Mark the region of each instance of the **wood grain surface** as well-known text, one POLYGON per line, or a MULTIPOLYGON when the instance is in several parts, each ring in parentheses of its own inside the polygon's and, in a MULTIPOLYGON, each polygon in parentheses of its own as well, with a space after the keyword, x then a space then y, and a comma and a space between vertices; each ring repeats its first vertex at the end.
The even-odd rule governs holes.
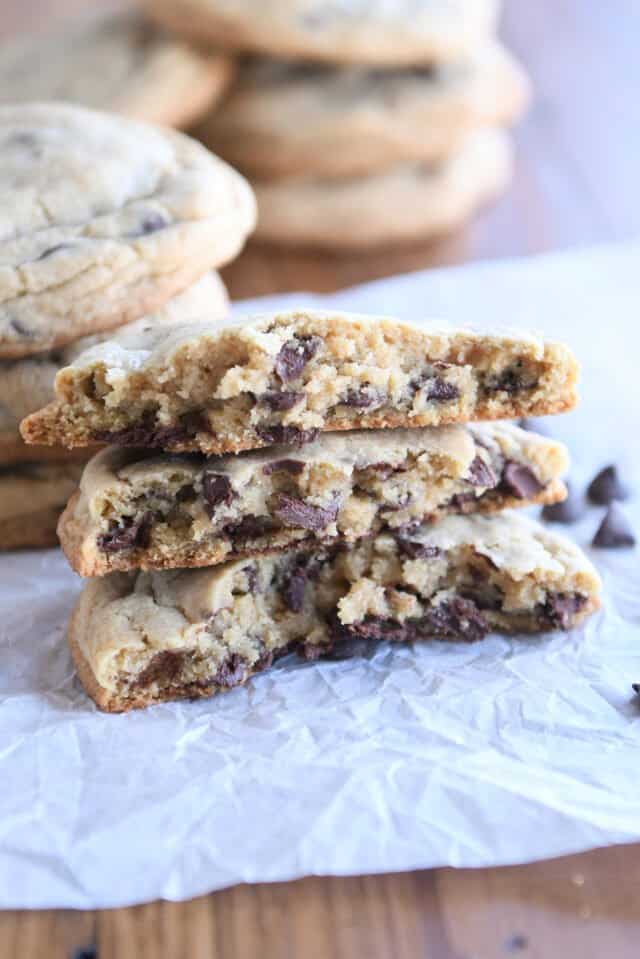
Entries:
MULTIPOLYGON (((626 846, 517 867, 463 871, 447 869, 374 877, 310 878, 293 883, 237 887, 181 904, 159 902, 135 908, 96 912, 0 912, 0 959, 251 959, 344 959, 361 956, 370 959, 545 959, 636 959, 640 951, 640 846, 626 846)), ((426 267, 629 238, 640 233, 640 194, 636 182, 640 152, 638 40, 640 33, 640 4, 635 0, 507 0, 502 33, 530 70, 537 91, 532 110, 517 132, 518 156, 515 183, 510 193, 463 232, 426 246, 352 258, 251 247, 224 272, 234 298, 289 289, 329 290, 384 275, 426 267)), ((95 0, 0 0, 0 35, 24 28, 40 29, 53 17, 99 4, 95 0)))

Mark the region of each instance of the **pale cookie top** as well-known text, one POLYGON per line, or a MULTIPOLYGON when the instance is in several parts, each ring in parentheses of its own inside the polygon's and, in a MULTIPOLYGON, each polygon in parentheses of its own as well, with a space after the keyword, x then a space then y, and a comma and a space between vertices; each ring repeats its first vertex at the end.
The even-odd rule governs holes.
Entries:
POLYGON ((0 356, 18 356, 38 352, 136 319, 154 310, 210 269, 236 254, 255 222, 255 202, 250 188, 242 176, 185 135, 110 115, 58 103, 0 107, 0 356))
POLYGON ((231 77, 231 61, 219 54, 200 52, 159 29, 134 12, 109 11, 66 19, 50 32, 15 37, 0 44, 0 97, 3 103, 21 103, 44 99, 69 102, 123 114, 135 119, 175 126, 187 125, 201 115, 225 89, 231 77))
POLYGON ((488 38, 495 26, 499 4, 497 0, 340 0, 336 3, 325 0, 145 0, 145 8, 150 15, 181 33, 193 37, 205 38, 222 48, 265 52, 280 57, 326 59, 332 62, 358 62, 390 65, 451 60, 470 52, 488 38))
POLYGON ((116 335, 121 343, 126 343, 129 339, 135 342, 154 328, 164 329, 204 315, 218 314, 222 319, 226 314, 229 306, 226 288, 217 272, 211 272, 170 300, 154 314, 144 317, 114 331, 109 331, 84 337, 58 350, 16 360, 0 360, 0 430, 17 430, 21 419, 50 402, 53 397, 55 376, 60 368, 72 362, 77 356, 91 347, 116 335))

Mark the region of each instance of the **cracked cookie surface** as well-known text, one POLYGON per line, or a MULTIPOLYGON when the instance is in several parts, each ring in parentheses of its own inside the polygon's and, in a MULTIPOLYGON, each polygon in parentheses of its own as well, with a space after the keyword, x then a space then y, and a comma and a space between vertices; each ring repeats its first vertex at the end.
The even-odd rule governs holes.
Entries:
POLYGON ((22 421, 21 433, 29 443, 75 447, 99 443, 211 454, 234 452, 279 444, 301 444, 316 438, 319 431, 443 425, 482 420, 507 419, 562 412, 575 406, 578 366, 569 348, 522 332, 496 334, 435 328, 364 315, 299 310, 254 317, 236 323, 208 321, 188 324, 166 333, 151 330, 135 343, 119 344, 116 337, 87 351, 56 375, 56 401, 22 421))
POLYGON ((207 696, 242 684, 286 652, 297 648, 307 659, 348 650, 348 643, 383 639, 402 642, 424 639, 476 641, 490 632, 524 633, 573 628, 599 606, 600 581, 596 572, 575 544, 522 517, 508 512, 488 519, 479 516, 447 517, 440 523, 415 530, 408 539, 388 532, 346 548, 322 548, 311 553, 300 551, 226 563, 212 568, 144 573, 116 573, 87 583, 70 622, 69 642, 83 685, 102 709, 120 711, 175 699, 207 696))
POLYGON ((302 448, 276 447, 261 451, 208 459, 200 455, 152 455, 110 447, 87 464, 79 489, 68 505, 59 525, 60 541, 73 568, 83 576, 96 576, 117 570, 210 566, 235 556, 249 556, 286 549, 303 543, 350 542, 388 529, 409 537, 413 526, 453 513, 494 512, 509 507, 563 500, 566 491, 561 479, 568 467, 568 456, 563 445, 506 423, 419 429, 328 433, 302 448))
POLYGON ((110 329, 153 312, 212 268, 235 256, 255 222, 255 202, 246 180, 192 139, 173 131, 74 106, 52 103, 0 107, 0 194, 2 198, 2 221, 0 225, 0 358, 24 356, 61 346, 84 335, 110 329))

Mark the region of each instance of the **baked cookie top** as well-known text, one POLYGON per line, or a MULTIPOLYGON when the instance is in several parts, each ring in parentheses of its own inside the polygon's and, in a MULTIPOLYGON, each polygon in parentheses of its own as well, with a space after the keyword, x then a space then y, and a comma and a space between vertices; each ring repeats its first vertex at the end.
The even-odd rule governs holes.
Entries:
POLYGON ((154 311, 210 269, 236 255, 255 222, 255 204, 251 188, 240 175, 197 143, 182 134, 111 115, 62 104, 28 104, 0 108, 0 357, 23 356, 63 345, 86 334, 109 329, 154 311))
POLYGON ((225 90, 232 76, 232 61, 218 53, 203 53, 173 37, 132 11, 110 11, 77 16, 63 21, 51 32, 18 36, 0 44, 0 103, 19 103, 42 100, 63 101, 122 114, 138 120, 174 126, 185 126, 200 117, 225 90))

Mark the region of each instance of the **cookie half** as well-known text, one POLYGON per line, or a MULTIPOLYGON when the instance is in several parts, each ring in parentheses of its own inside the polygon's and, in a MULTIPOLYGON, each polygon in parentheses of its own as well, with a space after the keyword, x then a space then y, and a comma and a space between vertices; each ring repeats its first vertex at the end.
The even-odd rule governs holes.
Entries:
POLYGON ((69 498, 76 488, 82 472, 82 463, 30 463, 0 469, 0 550, 23 548, 41 548, 59 545, 56 530, 59 517, 69 498))
POLYGON ((56 376, 56 401, 22 421, 21 430, 26 442, 72 447, 103 443, 185 452, 226 453, 274 445, 302 443, 315 439, 319 431, 428 426, 556 413, 571 409, 576 401, 577 363, 567 346, 519 332, 499 334, 435 329, 372 316, 314 311, 288 311, 231 323, 203 322, 176 328, 169 334, 153 329, 122 344, 116 337, 84 353, 56 376))
MULTIPOLYGON (((24 417, 51 401, 54 395, 54 382, 57 371, 87 349, 110 338, 113 330, 85 337, 57 350, 18 359, 0 359, 0 466, 12 463, 87 459, 86 454, 78 456, 59 447, 26 446, 19 432, 19 424, 24 417)), ((121 338, 142 335, 150 328, 168 328, 205 315, 225 318, 229 309, 227 291, 219 275, 212 271, 166 303, 156 313, 119 328, 118 332, 121 338)))
POLYGON ((64 345, 84 335, 111 329, 154 311, 214 267, 236 255, 255 222, 254 196, 244 178, 184 134, 77 107, 52 103, 0 107, 0 190, 3 198, 0 243, 0 357, 20 357, 64 345))
POLYGON ((513 163, 513 147, 507 135, 499 130, 485 130, 471 135, 454 155, 440 164, 403 164, 386 171, 359 178, 333 179, 300 178, 274 181, 253 181, 259 212, 255 237, 268 243, 331 250, 362 250, 430 239, 460 226, 483 206, 506 189, 511 179, 513 163))
POLYGON ((449 513, 492 512, 512 506, 559 502, 566 496, 561 478, 568 469, 568 456, 563 445, 508 424, 483 425, 325 434, 300 449, 285 447, 215 458, 183 454, 152 456, 111 447, 97 455, 86 467, 79 489, 66 509, 59 526, 60 541, 73 568, 83 576, 99 576, 115 570, 156 569, 214 565, 232 557, 256 555, 310 543, 353 542, 386 529, 410 540, 411 530, 419 523, 436 520, 449 513))
POLYGON ((105 710, 121 711, 170 700, 203 697, 240 685, 294 648, 309 658, 348 654, 352 642, 384 639, 399 642, 427 639, 470 641, 482 639, 488 632, 531 633, 574 627, 599 606, 600 581, 593 567, 574 544, 515 514, 504 513, 490 519, 477 516, 446 518, 440 523, 415 530, 409 540, 386 533, 347 548, 324 547, 312 552, 296 551, 197 570, 144 573, 117 573, 89 582, 80 597, 70 624, 69 640, 79 675, 90 696, 105 710))
POLYGON ((53 31, 13 38, 0 45, 0 98, 3 103, 20 103, 43 100, 63 101, 122 114, 134 119, 172 126, 186 126, 202 116, 225 91, 232 77, 232 61, 219 53, 204 53, 170 35, 133 11, 111 11, 106 13, 82 15, 64 21, 53 31))
POLYGON ((194 130, 196 136, 247 175, 264 180, 296 177, 345 177, 375 173, 406 162, 429 163, 443 161, 460 148, 466 136, 479 127, 509 125, 523 112, 529 97, 529 84, 521 68, 504 48, 493 43, 465 61, 429 69, 373 70, 362 67, 336 67, 277 62, 270 60, 247 61, 239 70, 238 80, 222 104, 194 130))
POLYGON ((198 42, 208 41, 217 49, 265 53, 278 58, 291 58, 386 65, 445 62, 462 57, 485 43, 495 29, 499 5, 498 0, 400 0, 390 3, 385 0, 330 2, 323 0, 144 0, 144 8, 150 16, 177 33, 198 42))

